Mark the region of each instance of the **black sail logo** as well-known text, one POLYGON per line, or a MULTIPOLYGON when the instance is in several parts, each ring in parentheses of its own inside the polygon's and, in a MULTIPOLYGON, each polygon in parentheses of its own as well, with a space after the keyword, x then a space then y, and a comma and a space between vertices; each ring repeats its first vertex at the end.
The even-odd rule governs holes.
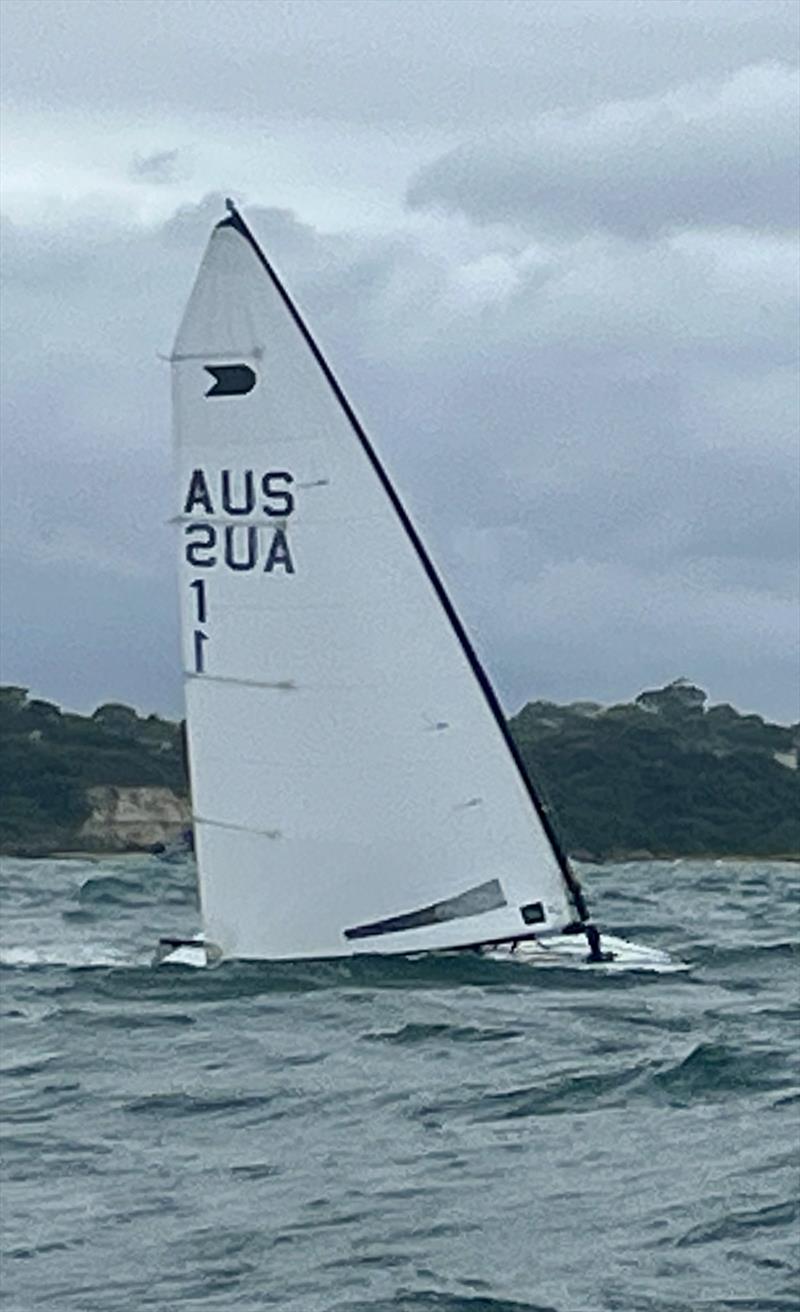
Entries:
POLYGON ((256 385, 257 377, 255 372, 249 365, 242 363, 204 366, 205 370, 215 381, 205 394, 207 398, 223 396, 243 395, 249 393, 256 385))

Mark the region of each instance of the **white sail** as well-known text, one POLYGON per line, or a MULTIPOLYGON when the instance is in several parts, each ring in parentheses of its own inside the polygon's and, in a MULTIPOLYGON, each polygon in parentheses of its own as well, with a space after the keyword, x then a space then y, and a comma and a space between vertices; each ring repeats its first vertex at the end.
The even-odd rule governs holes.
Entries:
POLYGON ((182 624, 189 751, 202 911, 206 936, 227 956, 262 958, 326 957, 361 952, 406 953, 495 942, 559 931, 583 914, 579 891, 520 770, 495 700, 432 566, 370 445, 286 294, 237 213, 214 230, 176 340, 173 359, 182 624))

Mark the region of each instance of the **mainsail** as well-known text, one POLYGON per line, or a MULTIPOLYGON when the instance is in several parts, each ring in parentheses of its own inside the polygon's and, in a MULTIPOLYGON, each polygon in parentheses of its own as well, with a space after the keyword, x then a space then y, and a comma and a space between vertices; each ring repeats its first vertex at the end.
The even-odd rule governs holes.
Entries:
POLYGON ((213 230, 173 352, 175 450, 179 491, 180 595, 188 738, 201 902, 206 937, 227 956, 254 958, 327 957, 364 952, 406 953, 494 943, 559 932, 586 917, 581 893, 507 732, 498 702, 423 546, 369 441, 280 281, 239 214, 234 210, 213 230))

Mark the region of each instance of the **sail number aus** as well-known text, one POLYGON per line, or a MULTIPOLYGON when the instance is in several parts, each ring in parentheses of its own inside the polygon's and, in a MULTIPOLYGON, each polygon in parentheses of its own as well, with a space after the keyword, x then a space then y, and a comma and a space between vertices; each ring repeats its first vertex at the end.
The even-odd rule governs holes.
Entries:
POLYGON ((185 527, 185 559, 192 568, 207 569, 221 565, 235 572, 245 572, 261 568, 266 573, 278 571, 293 575, 294 565, 285 525, 295 508, 292 473, 284 470, 270 470, 257 478, 253 470, 235 471, 223 468, 217 478, 207 475, 203 469, 194 469, 191 475, 182 511, 194 520, 185 527), (281 525, 237 522, 255 514, 284 521, 281 525), (207 520, 211 518, 224 518, 221 526, 207 520), (263 529, 271 526, 272 532, 265 540, 263 529))
MULTIPOLYGON (((236 573, 258 570, 269 575, 276 571, 294 575, 295 569, 285 522, 294 511, 293 474, 284 470, 269 471, 257 478, 253 470, 235 471, 226 469, 211 477, 203 469, 194 469, 191 474, 183 506, 183 515, 193 517, 184 529, 186 562, 194 570, 212 569, 219 565, 236 573), (245 517, 255 515, 282 520, 280 524, 248 521, 245 517), (208 521, 222 519, 222 524, 208 521)), ((207 589, 204 579, 200 577, 190 581, 194 627, 192 638, 194 674, 205 673, 205 646, 209 642, 207 589)))

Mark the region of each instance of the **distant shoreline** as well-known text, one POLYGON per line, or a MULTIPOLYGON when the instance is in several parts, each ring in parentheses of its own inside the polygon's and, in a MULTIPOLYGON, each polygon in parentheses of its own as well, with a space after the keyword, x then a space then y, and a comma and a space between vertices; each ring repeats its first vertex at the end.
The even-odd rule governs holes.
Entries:
POLYGON ((687 854, 651 855, 647 856, 637 855, 624 855, 600 858, 572 858, 579 863, 598 866, 609 865, 658 863, 682 861, 691 862, 701 861, 727 864, 746 862, 781 863, 800 863, 800 853, 763 855, 759 854, 687 854))
MULTIPOLYGON (((755 854, 674 853, 660 854, 623 853, 606 857, 598 857, 583 853, 570 859, 579 865, 590 865, 600 867, 609 865, 670 863, 677 862, 711 862, 725 864, 749 862, 800 864, 800 853, 774 854, 767 855, 755 854)), ((159 856, 146 848, 119 850, 63 850, 14 853, 0 851, 0 856, 23 860, 75 860, 97 862, 122 859, 127 860, 149 856, 159 856)))
MULTIPOLYGON (((662 688, 645 690, 631 703, 608 706, 584 701, 562 706, 541 700, 528 702, 508 724, 524 772, 539 803, 557 828, 559 846, 577 863, 596 865, 652 861, 800 860, 800 725, 774 725, 755 715, 744 715, 728 704, 707 705, 707 693, 683 678, 662 688)), ((94 861, 120 860, 181 845, 192 823, 183 727, 117 703, 104 703, 88 717, 62 711, 56 704, 30 697, 24 687, 2 686, 0 692, 2 767, 0 782, 0 852, 14 857, 94 861)), ((473 767, 467 763, 462 786, 472 789, 473 767)))

